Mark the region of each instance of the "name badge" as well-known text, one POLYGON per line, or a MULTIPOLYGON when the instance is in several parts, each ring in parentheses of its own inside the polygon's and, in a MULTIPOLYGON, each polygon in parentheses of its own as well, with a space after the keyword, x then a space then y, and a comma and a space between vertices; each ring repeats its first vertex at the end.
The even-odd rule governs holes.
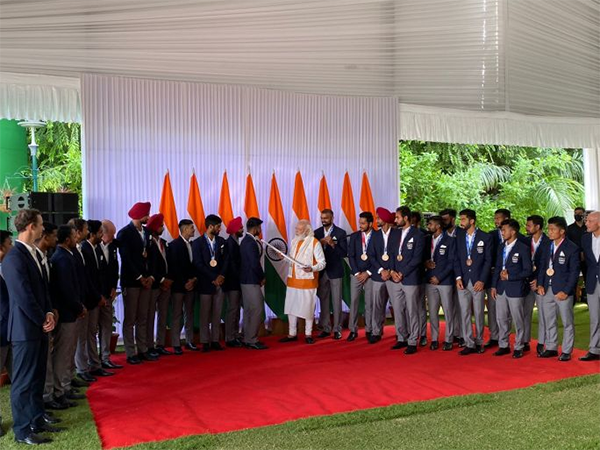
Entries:
POLYGON ((445 255, 447 247, 446 245, 441 245, 439 249, 439 253, 441 256, 445 255))
POLYGON ((519 259, 519 255, 520 254, 516 253, 512 256, 512 262, 514 263, 518 263, 519 259))

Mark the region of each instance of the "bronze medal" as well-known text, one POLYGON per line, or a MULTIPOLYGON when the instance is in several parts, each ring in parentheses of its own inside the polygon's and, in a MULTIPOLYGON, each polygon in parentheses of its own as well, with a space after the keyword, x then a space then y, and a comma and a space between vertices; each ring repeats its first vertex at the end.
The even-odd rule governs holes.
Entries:
POLYGON ((533 265, 533 269, 531 269, 535 272, 537 269, 535 265, 533 265))
POLYGON ((361 260, 366 261, 368 258, 367 254, 365 253, 364 252, 361 256, 361 260))
POLYGON ((402 261, 403 260, 403 256, 402 255, 398 255, 397 258, 398 261, 402 261))
POLYGON ((389 255, 386 253, 382 255, 381 259, 384 261, 388 261, 389 259, 389 255))
POLYGON ((217 262, 215 259, 211 259, 210 264, 210 266, 214 268, 215 267, 216 267, 218 263, 217 262))
POLYGON ((466 262, 467 267, 468 266, 471 266, 473 262, 471 258, 468 258, 466 262))
POLYGON ((548 268, 546 272, 546 274, 550 277, 552 277, 554 275, 555 271, 553 268, 548 268))

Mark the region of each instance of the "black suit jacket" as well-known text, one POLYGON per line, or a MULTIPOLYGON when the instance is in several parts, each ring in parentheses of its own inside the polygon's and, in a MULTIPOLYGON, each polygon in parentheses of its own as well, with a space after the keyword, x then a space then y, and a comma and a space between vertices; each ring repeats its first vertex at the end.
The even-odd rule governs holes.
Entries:
POLYGON ((500 279, 503 263, 503 254, 504 244, 500 245, 498 249, 493 278, 492 283, 492 287, 497 289, 498 294, 502 294, 506 292, 506 296, 511 297, 525 297, 529 290, 528 280, 532 273, 532 265, 530 251, 527 245, 520 240, 517 239, 513 247, 506 257, 506 269, 510 277, 505 281, 500 279))
POLYGON ((86 305, 88 304, 93 305, 95 301, 96 307, 100 301, 103 289, 103 267, 106 263, 102 251, 98 244, 95 250, 88 241, 83 241, 81 247, 85 262, 85 268, 88 279, 88 291, 86 297, 86 305))
POLYGON ((382 257, 384 253, 384 240, 381 228, 380 230, 374 230, 367 250, 368 254, 369 269, 373 281, 382 282, 382 279, 380 273, 380 269, 389 270, 394 270, 394 263, 392 256, 393 247, 398 247, 400 242, 401 232, 398 228, 391 228, 389 232, 388 243, 387 248, 388 260, 384 261, 382 257))
MULTIPOLYGON (((344 259, 347 255, 348 245, 346 231, 333 224, 333 229, 330 235, 333 240, 336 244, 334 247, 327 245, 323 245, 323 247, 326 263, 325 271, 330 279, 336 279, 344 277, 344 259)), ((314 237, 319 240, 323 239, 325 234, 324 227, 320 227, 315 230, 314 237)))
POLYGON ((219 236, 216 237, 215 250, 215 258, 218 264, 214 267, 210 267, 211 253, 205 234, 193 241, 192 246, 193 258, 193 262, 198 279, 197 290, 202 294, 214 294, 216 291, 216 287, 212 282, 220 275, 226 276, 228 266, 228 258, 226 240, 219 236))
POLYGON ((454 263, 454 277, 462 277, 463 286, 466 288, 470 280, 473 285, 479 281, 487 284, 490 277, 491 268, 495 265, 495 259, 492 255, 496 253, 493 249, 492 237, 487 233, 481 230, 477 229, 475 233, 473 244, 471 251, 471 266, 467 266, 468 253, 466 239, 466 231, 462 229, 458 229, 456 235, 456 249, 454 263))
POLYGON ((433 235, 427 235, 424 239, 425 243, 424 248, 424 252, 426 256, 425 260, 433 260, 436 266, 432 269, 427 269, 425 275, 426 283, 433 277, 437 277, 440 285, 453 285, 455 280, 454 273, 454 260, 456 256, 456 238, 450 236, 443 232, 432 256, 431 245, 433 239, 433 235))
POLYGON ((265 278, 265 274, 261 264, 259 246, 260 244, 250 235, 247 233, 241 241, 240 246, 241 265, 240 268, 240 283, 258 285, 265 278))
MULTIPOLYGON (((154 278, 152 289, 159 289, 161 282, 164 278, 168 278, 168 273, 167 260, 163 255, 158 245, 154 239, 150 239, 148 249, 148 274, 154 278)), ((166 240, 159 238, 165 250, 165 256, 167 255, 168 247, 166 240)))
POLYGON ((225 292, 232 291, 237 291, 241 290, 240 283, 241 257, 240 244, 236 241, 234 237, 230 235, 226 241, 228 257, 228 264, 227 271, 225 275, 225 281, 223 285, 223 289, 225 292))
MULTIPOLYGON (((351 234, 347 250, 350 268, 353 275, 359 272, 367 272, 370 268, 370 264, 368 260, 364 261, 361 258, 363 253, 362 244, 362 233, 360 230, 351 234)), ((368 252, 368 248, 371 244, 371 240, 375 233, 372 229, 366 251, 368 252)))
POLYGON ((106 259, 105 263, 102 267, 102 277, 103 283, 102 294, 107 298, 109 298, 112 290, 117 288, 119 281, 119 272, 118 249, 118 242, 114 239, 108 246, 108 259, 106 259))
POLYGON ((121 258, 121 287, 142 287, 138 277, 148 277, 147 256, 145 252, 148 242, 148 236, 144 227, 144 239, 143 241, 136 227, 131 222, 117 233, 117 237, 119 244, 119 251, 121 258))
POLYGON ((75 256, 63 248, 59 246, 55 252, 51 259, 51 278, 50 289, 53 306, 58 310, 60 322, 69 323, 75 322, 77 318, 83 310, 84 304, 83 305, 84 294, 81 281, 77 275, 78 271, 75 256))
POLYGON ((600 260, 597 261, 593 253, 592 244, 592 233, 587 233, 583 235, 581 242, 585 260, 585 271, 584 275, 586 284, 585 284, 587 292, 591 294, 595 292, 596 285, 600 278, 600 260))
POLYGON ((185 288, 187 281, 196 277, 195 269, 192 260, 190 260, 188 249, 184 239, 180 236, 169 244, 167 251, 167 258, 170 275, 173 282, 171 288, 171 292, 176 293, 183 293, 187 292, 185 288))
POLYGON ((544 286, 546 292, 549 288, 551 280, 554 294, 562 291, 569 295, 574 295, 580 271, 580 247, 566 238, 555 251, 552 258, 551 245, 544 247, 541 257, 541 262, 538 273, 538 286, 544 286), (548 276, 546 272, 549 267, 550 259, 552 259, 554 272, 553 276, 548 276))
POLYGON ((6 281, 9 299, 9 312, 7 330, 7 338, 11 341, 26 341, 42 339, 45 337, 42 327, 46 319, 46 313, 53 312, 48 287, 33 257, 22 243, 16 242, 14 248, 6 256, 2 264, 3 275, 6 281))

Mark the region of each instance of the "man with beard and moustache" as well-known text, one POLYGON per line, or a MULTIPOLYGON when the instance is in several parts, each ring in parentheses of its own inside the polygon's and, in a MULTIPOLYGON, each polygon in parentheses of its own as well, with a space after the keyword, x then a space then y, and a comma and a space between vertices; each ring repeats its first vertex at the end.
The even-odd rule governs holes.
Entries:
POLYGON ((469 209, 464 209, 459 213, 460 221, 460 227, 457 231, 456 238, 456 253, 454 263, 454 273, 461 314, 461 331, 465 346, 458 354, 462 355, 484 352, 483 341, 485 314, 485 285, 490 275, 490 268, 493 264, 491 239, 489 235, 481 230, 476 225, 476 211, 469 209), (476 334, 473 336, 472 318, 471 310, 475 319, 476 334))
POLYGON ((575 297, 575 301, 585 302, 584 294, 584 289, 587 291, 587 286, 585 283, 585 274, 587 269, 586 264, 586 260, 583 253, 582 238, 586 231, 585 218, 586 220, 586 210, 582 207, 577 207, 574 211, 574 222, 567 227, 567 238, 577 245, 581 249, 580 265, 582 274, 584 274, 584 287, 579 293, 576 289, 575 297))
MULTIPOLYGON (((460 347, 464 347, 464 341, 461 335, 461 318, 462 314, 460 308, 460 304, 456 287, 453 284, 453 328, 454 332, 453 341, 457 343, 460 347)), ((457 211, 454 209, 446 208, 439 213, 443 221, 443 229, 447 235, 454 238, 457 230, 456 223, 457 211)))
POLYGON ((373 216, 371 212, 361 212, 359 216, 359 230, 351 234, 348 247, 348 257, 351 270, 350 286, 351 292, 351 302, 349 318, 349 325, 350 333, 347 339, 349 341, 354 341, 358 336, 358 318, 360 295, 364 291, 365 312, 364 310, 366 338, 370 339, 372 328, 373 290, 373 282, 371 278, 372 274, 369 269, 368 247, 373 235, 373 216))
POLYGON ((116 236, 119 243, 119 253, 121 257, 121 285, 123 292, 124 311, 123 330, 123 336, 128 363, 133 365, 140 364, 143 360, 150 361, 157 361, 157 356, 148 354, 147 339, 147 315, 148 307, 151 297, 151 290, 152 280, 149 276, 147 264, 147 256, 148 234, 144 226, 149 218, 151 206, 150 202, 138 202, 129 210, 128 214, 131 219, 130 223, 120 230, 116 236))
POLYGON ((550 240, 543 231, 544 223, 544 219, 538 215, 532 215, 527 218, 526 227, 533 269, 532 275, 529 281, 530 287, 524 302, 524 324, 525 328, 524 335, 524 351, 530 351, 531 328, 534 305, 537 305, 538 311, 538 341, 536 351, 538 355, 544 350, 545 336, 545 324, 542 306, 542 299, 537 293, 537 280, 539 273, 539 269, 542 265, 541 256, 550 244, 550 240))
POLYGON ((338 227, 333 223, 334 213, 329 209, 324 209, 321 213, 322 227, 317 228, 314 232, 314 237, 320 241, 325 255, 326 266, 319 274, 317 294, 320 300, 320 309, 319 324, 322 330, 318 338, 328 337, 333 330, 333 339, 338 340, 342 338, 342 284, 344 273, 344 259, 347 255, 347 236, 345 230, 338 227), (330 315, 331 311, 330 305, 333 305, 333 329, 330 315))
POLYGON ((588 303, 590 318, 590 334, 589 349, 587 354, 579 358, 580 361, 596 361, 600 360, 600 212, 596 211, 589 214, 586 219, 586 227, 588 232, 582 237, 582 247, 584 252, 586 263, 586 271, 583 273, 586 278, 586 285, 588 292, 588 303))
POLYGON ((269 349, 266 345, 258 340, 258 335, 264 312, 264 296, 262 290, 266 280, 265 275, 261 263, 260 244, 258 240, 261 233, 261 228, 262 220, 258 218, 250 217, 246 224, 247 233, 240 242, 240 270, 239 279, 241 288, 244 313, 243 322, 243 338, 245 347, 249 349, 260 350, 269 349))
POLYGON ((242 295, 240 283, 240 269, 241 265, 240 240, 244 235, 244 230, 241 217, 235 217, 228 225, 226 231, 229 236, 226 241, 227 249, 229 260, 223 288, 227 303, 225 318, 225 343, 227 347, 242 347, 241 335, 239 330, 240 318, 240 309, 242 305, 242 295))

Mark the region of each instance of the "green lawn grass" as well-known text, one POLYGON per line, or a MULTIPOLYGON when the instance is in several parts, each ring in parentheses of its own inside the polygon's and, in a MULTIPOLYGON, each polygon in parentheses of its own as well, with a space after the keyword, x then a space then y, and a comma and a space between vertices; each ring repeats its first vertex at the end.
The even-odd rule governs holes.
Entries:
MULTIPOLYGON (((167 449, 357 449, 368 448, 401 449, 545 449, 600 449, 600 375, 593 375, 537 385, 529 388, 491 394, 479 394, 397 405, 336 415, 299 420, 280 425, 216 435, 191 436, 163 442, 143 444, 129 448, 137 450, 167 449)), ((80 406, 58 413, 68 430, 55 436, 56 441, 43 447, 49 449, 100 449, 100 443, 87 402, 81 402, 80 406)), ((577 305, 575 310, 576 326, 576 348, 587 348, 589 336, 588 314, 586 305, 577 305)), ((6 429, 11 423, 8 400, 9 388, 5 387, 0 390, 0 410, 3 414, 6 429)), ((23 448, 14 442, 12 431, 0 440, 0 449, 5 450, 23 448)), ((538 319, 534 317, 534 337, 538 319)))

